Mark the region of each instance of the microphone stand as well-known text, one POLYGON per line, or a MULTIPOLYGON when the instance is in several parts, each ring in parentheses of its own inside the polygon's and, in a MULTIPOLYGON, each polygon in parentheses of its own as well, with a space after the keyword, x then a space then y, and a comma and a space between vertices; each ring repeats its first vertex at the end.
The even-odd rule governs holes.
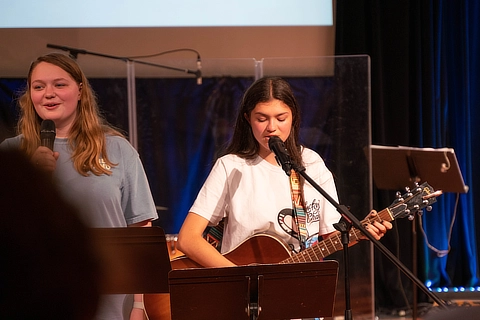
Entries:
POLYGON ((335 229, 341 232, 341 241, 343 246, 344 268, 344 277, 345 299, 345 307, 344 320, 351 320, 352 318, 351 302, 350 295, 349 267, 349 254, 348 256, 349 235, 350 229, 351 231, 352 224, 343 217, 342 217, 338 223, 334 224, 335 229))
MULTIPOLYGON (((197 80, 197 84, 201 84, 201 76, 202 76, 200 68, 196 71, 157 64, 133 59, 126 57, 116 56, 93 52, 87 50, 52 44, 47 44, 48 49, 49 48, 57 49, 69 52, 70 56, 76 60, 79 54, 85 54, 123 61, 127 63, 127 85, 129 125, 129 140, 133 147, 138 150, 137 128, 136 113, 136 97, 135 80, 134 63, 146 65, 166 69, 183 72, 196 75, 197 80)), ((197 64, 200 60, 198 57, 197 64)))
MULTIPOLYGON (((305 171, 305 167, 295 164, 291 159, 287 161, 286 166, 294 170, 302 176, 337 209, 337 211, 341 214, 342 218, 335 228, 338 228, 348 230, 350 225, 361 231, 361 233, 367 237, 375 246, 378 249, 385 255, 415 284, 424 291, 427 296, 428 296, 442 308, 447 308, 447 304, 433 293, 394 255, 381 243, 373 237, 373 235, 368 232, 357 218, 343 205, 341 205, 334 199, 309 176, 305 171), (346 221, 348 225, 343 225, 346 221)), ((346 308, 345 315, 350 317, 345 319, 351 319, 351 312, 348 305, 348 310, 346 308)), ((346 281, 345 289, 349 291, 349 282, 346 281)), ((342 235, 348 236, 348 231, 341 231, 342 235)), ((345 271, 348 272, 348 265, 345 259, 345 271)), ((348 245, 348 239, 346 239, 347 244, 343 243, 345 250, 348 245)), ((350 291, 345 292, 346 297, 349 297, 350 291)), ((348 252, 344 252, 345 257, 348 252)), ((350 303, 348 299, 346 302, 350 303)))
POLYGON ((116 56, 99 53, 89 51, 82 49, 74 48, 52 44, 47 44, 47 47, 50 48, 57 49, 69 52, 70 55, 75 59, 77 59, 79 53, 80 54, 92 55, 107 58, 119 60, 126 62, 134 62, 140 64, 156 67, 177 71, 184 72, 189 74, 193 74, 197 77, 201 75, 201 70, 194 71, 189 69, 185 69, 157 64, 139 60, 132 59, 127 57, 116 56))

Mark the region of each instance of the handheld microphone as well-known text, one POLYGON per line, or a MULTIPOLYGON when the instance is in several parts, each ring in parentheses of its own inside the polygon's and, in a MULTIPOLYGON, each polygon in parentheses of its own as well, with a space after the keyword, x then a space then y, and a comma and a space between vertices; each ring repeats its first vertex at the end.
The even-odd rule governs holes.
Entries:
POLYGON ((202 83, 202 74, 201 69, 202 69, 200 56, 198 56, 197 61, 197 70, 195 74, 196 75, 197 85, 201 85, 202 83))
POLYGON ((45 146, 49 148, 49 149, 53 151, 53 148, 56 134, 55 123, 51 120, 47 119, 42 121, 41 126, 40 134, 41 146, 45 146))
POLYGON ((284 142, 277 136, 273 136, 269 138, 268 145, 270 150, 275 153, 276 159, 278 164, 282 166, 282 168, 289 177, 291 172, 292 166, 291 159, 289 154, 285 147, 284 142))

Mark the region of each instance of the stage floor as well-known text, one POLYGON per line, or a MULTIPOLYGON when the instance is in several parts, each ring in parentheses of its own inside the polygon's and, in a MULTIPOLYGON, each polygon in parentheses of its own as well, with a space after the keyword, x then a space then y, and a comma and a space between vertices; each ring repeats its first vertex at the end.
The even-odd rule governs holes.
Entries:
MULTIPOLYGON (((417 311, 415 317, 413 315, 411 310, 386 310, 378 311, 373 319, 369 317, 356 315, 354 309, 352 312, 353 319, 357 320, 422 320, 426 319, 430 320, 434 319, 447 320, 480 320, 480 300, 450 300, 447 309, 441 308, 436 305, 426 303, 422 303, 417 306, 417 311), (451 311, 455 312, 451 317, 447 314, 451 311)), ((344 316, 338 316, 333 318, 325 318, 325 320, 344 320, 344 316)))

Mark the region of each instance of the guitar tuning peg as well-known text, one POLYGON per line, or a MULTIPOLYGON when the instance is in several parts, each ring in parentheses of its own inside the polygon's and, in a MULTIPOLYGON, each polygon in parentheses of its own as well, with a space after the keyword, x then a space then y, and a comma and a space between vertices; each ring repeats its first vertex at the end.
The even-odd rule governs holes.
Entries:
POLYGON ((410 188, 408 186, 406 187, 405 188, 406 192, 410 192, 410 188))
POLYGON ((426 210, 430 212, 432 210, 432 206, 427 204, 430 202, 427 200, 423 200, 423 204, 426 210))
POLYGON ((408 220, 413 221, 414 219, 414 215, 408 215, 408 220))
POLYGON ((401 198, 401 192, 399 191, 397 191, 395 195, 396 197, 397 198, 401 198))

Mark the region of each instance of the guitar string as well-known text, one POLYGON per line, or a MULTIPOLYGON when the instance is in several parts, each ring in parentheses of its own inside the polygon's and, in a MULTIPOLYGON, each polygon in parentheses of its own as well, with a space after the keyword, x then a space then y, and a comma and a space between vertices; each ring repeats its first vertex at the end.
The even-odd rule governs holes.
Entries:
MULTIPOLYGON (((317 244, 302 251, 283 261, 281 263, 300 262, 307 262, 318 261, 322 258, 324 258, 333 253, 342 249, 343 249, 343 245, 341 243, 340 234, 336 234, 318 243, 317 244), (312 259, 312 252, 316 259, 312 259), (337 240, 334 243, 333 240, 337 240), (323 252, 325 249, 327 252, 323 252)), ((387 208, 377 213, 377 217, 369 217, 361 221, 362 225, 376 221, 381 222, 386 219, 391 217, 390 216, 387 208), (386 218, 382 218, 383 215, 386 218)), ((361 235, 361 231, 353 227, 349 234, 349 235, 355 237, 355 241, 359 240, 361 235)))

